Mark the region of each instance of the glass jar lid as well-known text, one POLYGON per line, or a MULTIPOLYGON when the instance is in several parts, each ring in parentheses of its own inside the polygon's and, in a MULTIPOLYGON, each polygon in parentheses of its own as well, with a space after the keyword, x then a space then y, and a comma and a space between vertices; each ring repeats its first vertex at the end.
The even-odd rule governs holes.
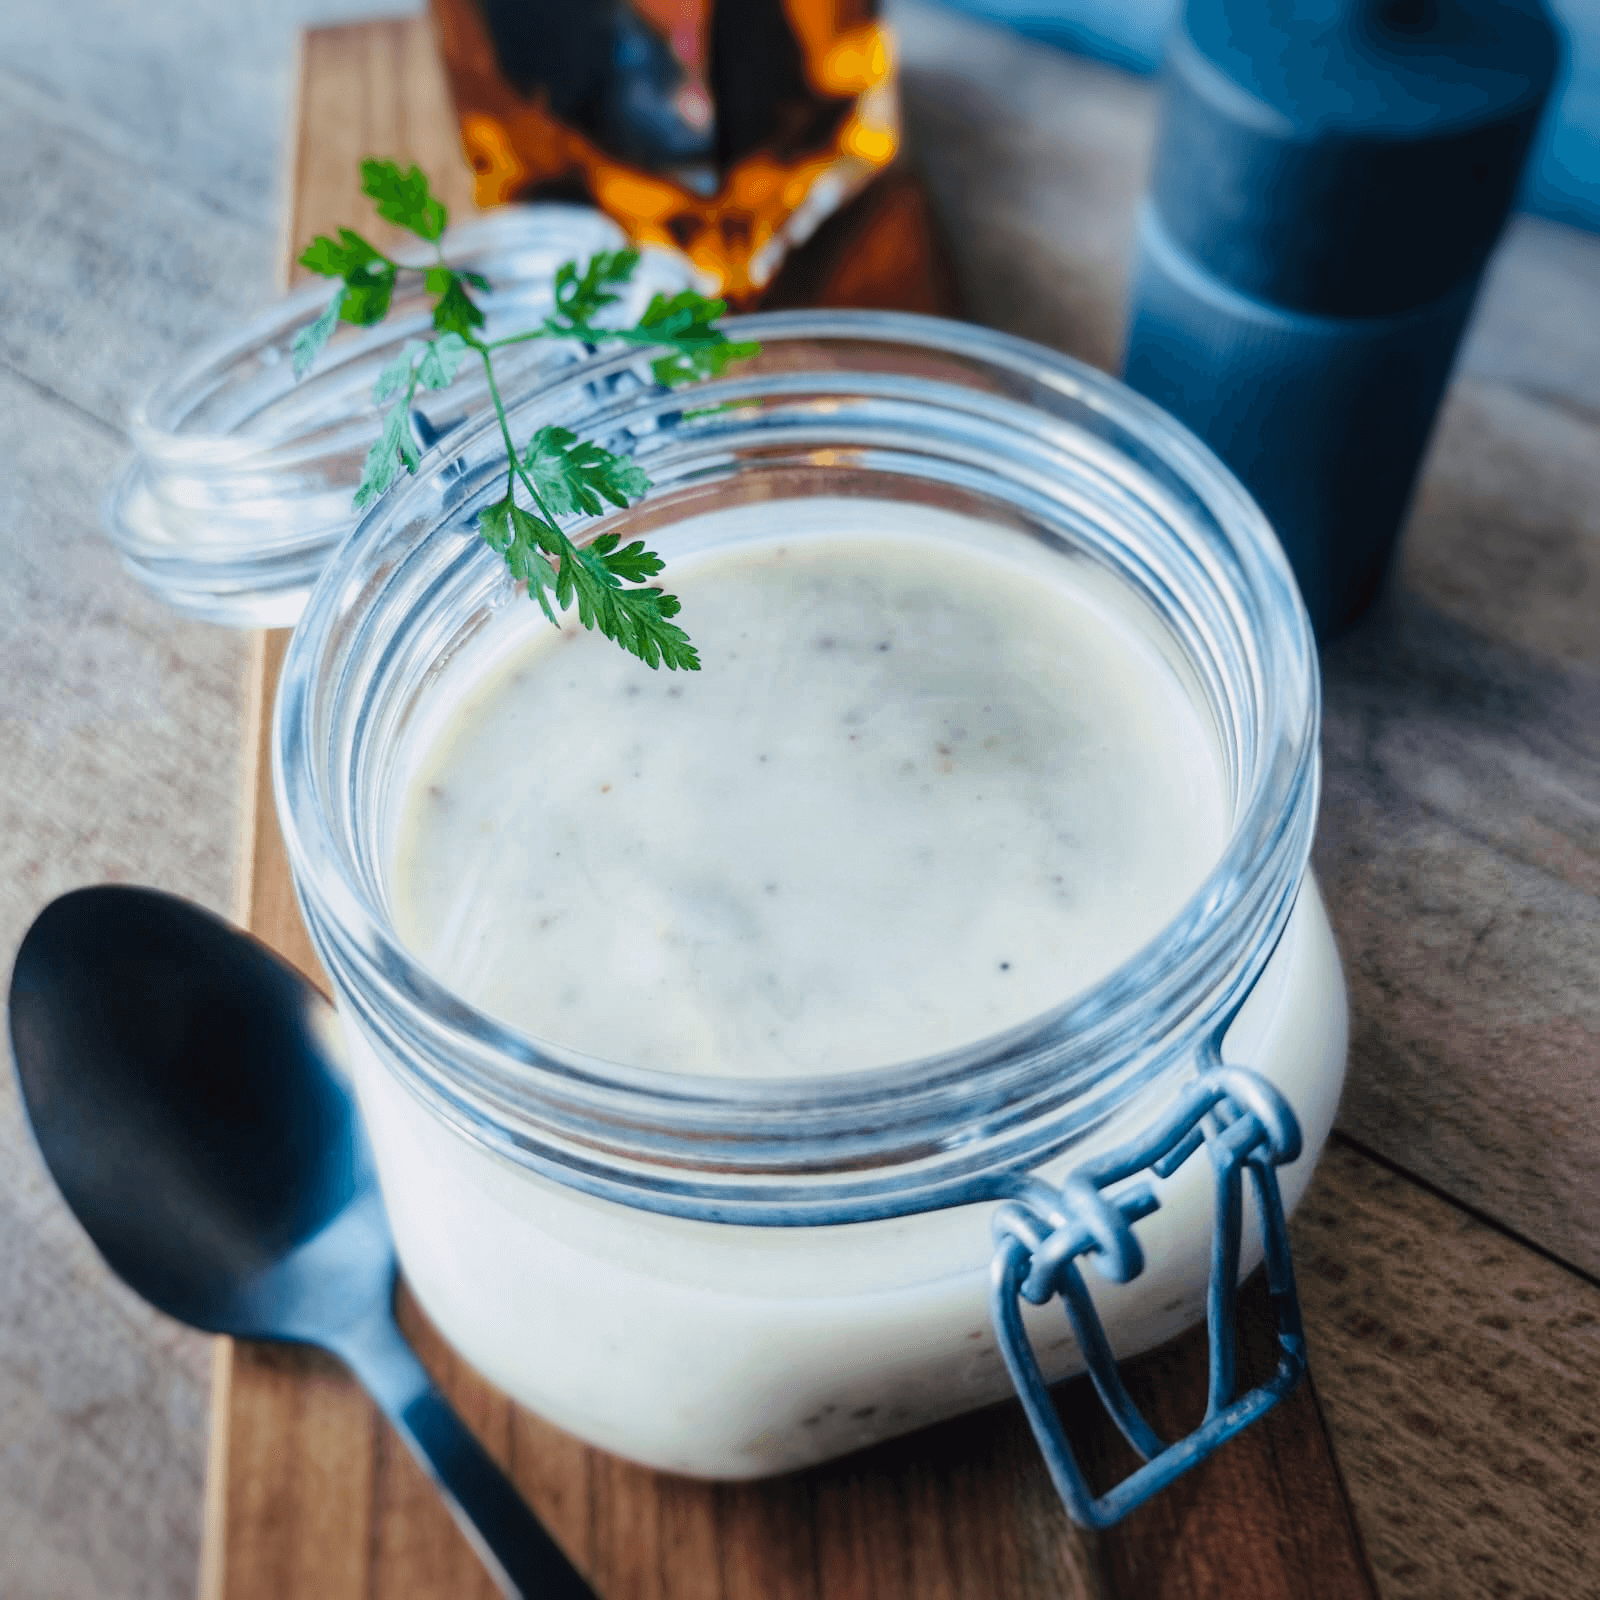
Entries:
MULTIPOLYGON (((237 333, 203 348, 145 395, 129 419, 135 454, 119 474, 104 503, 102 522, 130 571, 171 605, 202 619, 244 626, 291 626, 329 556, 359 519, 351 503, 383 409, 372 397, 378 374, 406 345, 431 329, 431 303, 415 279, 401 279, 386 320, 370 328, 341 323, 307 375, 294 379, 292 338, 324 310, 334 286, 322 281, 293 293, 237 333)), ((448 266, 483 274, 491 288, 481 295, 488 339, 527 328, 553 310, 553 279, 559 265, 628 243, 620 228, 595 210, 567 205, 510 206, 483 220, 449 230, 440 244, 448 266)), ((449 389, 419 393, 411 411, 417 433, 428 445, 479 412, 487 402, 482 374, 467 367, 449 389)), ((587 353, 572 342, 541 339, 497 354, 495 376, 508 397, 522 394, 587 353)), ((636 316, 655 293, 689 287, 689 269, 668 252, 646 250, 618 314, 636 316)), ((402 264, 426 264, 430 257, 402 254, 402 264)))

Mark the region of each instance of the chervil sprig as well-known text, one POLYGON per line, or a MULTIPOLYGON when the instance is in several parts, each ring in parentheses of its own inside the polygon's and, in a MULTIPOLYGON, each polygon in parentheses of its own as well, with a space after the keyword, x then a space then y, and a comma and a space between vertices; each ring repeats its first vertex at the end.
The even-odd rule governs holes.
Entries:
POLYGON ((583 265, 564 263, 555 277, 555 312, 536 327, 491 341, 480 336, 486 317, 471 292, 489 288, 482 276, 448 267, 439 245, 449 214, 419 169, 371 159, 362 164, 363 189, 381 216, 434 245, 437 262, 418 268, 396 262, 349 228, 315 238, 299 260, 312 271, 341 280, 325 311, 293 338, 295 377, 307 372, 339 321, 369 326, 387 315, 400 274, 416 272, 434 301, 432 336, 412 341, 379 374, 373 397, 388 408, 364 465, 354 504, 363 509, 388 490, 402 470, 414 473, 422 455, 411 414, 417 391, 447 388, 471 354, 481 362, 507 450, 506 495, 478 515, 479 531, 550 619, 574 604, 584 627, 597 629, 654 668, 698 670, 699 658, 685 633, 671 620, 680 610, 678 598, 646 583, 664 566, 656 553, 609 533, 579 547, 560 527, 556 518, 627 507, 647 492, 650 480, 637 465, 561 427, 545 426, 519 451, 492 370, 495 350, 537 338, 574 338, 593 348, 609 341, 666 348, 651 364, 656 381, 671 387, 718 374, 732 361, 756 353, 759 346, 731 341, 717 325, 726 305, 690 290, 656 295, 633 327, 599 326, 594 319, 619 301, 640 260, 634 249, 600 252, 583 265), (519 484, 532 507, 518 502, 519 484))
POLYGON ((619 251, 593 256, 581 277, 572 262, 559 269, 556 280, 557 315, 546 319, 544 331, 553 336, 576 338, 593 345, 612 338, 636 344, 672 346, 670 353, 651 364, 656 380, 672 387, 720 373, 731 361, 757 353, 757 344, 732 342, 715 324, 726 311, 726 303, 686 289, 673 297, 658 292, 633 329, 598 329, 591 324, 594 314, 621 298, 610 290, 610 285, 628 282, 639 258, 636 251, 619 251))

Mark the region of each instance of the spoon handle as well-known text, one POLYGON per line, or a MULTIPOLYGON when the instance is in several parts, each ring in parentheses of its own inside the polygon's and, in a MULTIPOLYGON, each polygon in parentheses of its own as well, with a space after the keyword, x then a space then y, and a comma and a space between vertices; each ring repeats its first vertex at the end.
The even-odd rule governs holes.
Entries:
POLYGON ((502 1591, 513 1600, 596 1600, 596 1596, 522 1499, 512 1482, 482 1447, 437 1388, 388 1313, 368 1319, 341 1337, 335 1350, 363 1384, 435 1484, 465 1535, 502 1591))

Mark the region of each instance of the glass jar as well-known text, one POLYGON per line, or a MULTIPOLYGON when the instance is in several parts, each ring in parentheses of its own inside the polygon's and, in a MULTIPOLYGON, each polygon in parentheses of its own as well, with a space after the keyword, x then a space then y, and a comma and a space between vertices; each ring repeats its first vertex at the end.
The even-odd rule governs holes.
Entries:
MULTIPOLYGON (((389 315, 368 328, 342 322, 305 376, 294 376, 292 340, 326 308, 334 287, 327 279, 301 288, 233 335, 202 348, 137 402, 129 421, 135 452, 107 494, 101 519, 130 572, 174 607, 205 620, 258 628, 291 625, 330 554, 357 522, 351 502, 386 406, 372 397, 380 371, 431 328, 432 305, 418 278, 401 277, 389 315)), ((608 219, 582 206, 516 206, 445 232, 439 250, 449 266, 485 275, 493 287, 481 293, 488 337, 522 330, 553 310, 553 277, 560 263, 626 245, 626 236, 608 219)), ((487 408, 486 382, 469 368, 445 391, 418 393, 411 415, 416 433, 428 444, 487 408)), ((617 315, 638 315, 655 292, 675 293, 689 285, 689 269, 668 251, 646 250, 617 315)), ((500 357, 499 381, 523 384, 582 358, 584 350, 569 341, 543 340, 509 348, 500 357)), ((408 249, 397 257, 405 266, 430 265, 431 254, 408 249)))
MULTIPOLYGON (((1277 1205, 1301 1194, 1331 1125, 1343 1075, 1348 1021, 1340 967, 1308 859, 1317 802, 1319 691, 1311 634, 1283 555, 1260 513, 1224 467, 1176 422, 1104 375, 1025 342, 975 327, 900 314, 809 312, 750 317, 730 326, 764 353, 688 396, 659 389, 638 353, 596 358, 511 407, 515 436, 558 421, 637 461, 654 484, 643 501, 584 530, 646 535, 669 563, 689 555, 699 512, 757 500, 864 495, 968 514, 1033 560, 1076 562, 1132 599, 1217 740, 1231 829, 1218 863, 1174 920, 1108 977, 1007 1033, 932 1059, 822 1078, 757 1081, 663 1073, 585 1057, 497 1022, 442 985, 399 940, 390 913, 396 811, 407 754, 495 628, 545 625, 474 530, 476 510, 504 493, 504 447, 494 425, 478 426, 370 515, 315 589, 284 663, 273 739, 278 806, 305 921, 335 989, 403 1270, 429 1316, 469 1361, 510 1395, 587 1441, 664 1470, 731 1478, 788 1471, 1002 1397, 1011 1367, 1026 1389, 1082 1369, 1098 1320, 1117 1357, 1150 1347, 1207 1315, 1227 1334, 1226 1298, 1267 1247, 1279 1287, 1293 1300, 1277 1205), (1261 1205, 1213 1236, 1213 1197, 1237 1213, 1242 1162, 1261 1205), (1028 1303, 1060 1290, 1076 1323, 1028 1303), (1102 1269, 1079 1279, 1078 1254, 1102 1269)), ((1298 1327, 1287 1311, 1282 1338, 1292 1367, 1298 1327)))

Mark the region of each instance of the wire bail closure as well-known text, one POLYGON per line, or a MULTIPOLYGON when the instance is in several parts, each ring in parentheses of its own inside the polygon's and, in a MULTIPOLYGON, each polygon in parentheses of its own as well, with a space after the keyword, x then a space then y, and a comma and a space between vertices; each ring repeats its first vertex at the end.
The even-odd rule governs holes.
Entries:
POLYGON ((1299 1157, 1303 1143, 1297 1119, 1281 1093, 1257 1072, 1218 1064, 1203 1072, 1162 1119, 1137 1138, 1077 1167, 1059 1189, 1030 1178, 1021 1198, 1002 1203, 992 1222, 997 1249, 991 1265, 990 1307, 1002 1353, 1058 1493, 1075 1523, 1097 1529, 1112 1525, 1283 1400, 1307 1369, 1305 1340, 1276 1168, 1299 1157), (1161 1205, 1148 1182, 1132 1184, 1111 1196, 1104 1191, 1145 1171, 1167 1179, 1205 1146, 1213 1164, 1215 1204, 1207 1301, 1209 1392, 1205 1419, 1193 1432, 1169 1445, 1156 1436, 1125 1387, 1104 1329, 1076 1261, 1089 1254, 1102 1277, 1125 1284, 1143 1272, 1144 1253, 1132 1226, 1161 1205), (1093 1497, 1059 1419, 1022 1320, 1020 1301, 1042 1306, 1058 1293, 1100 1399, 1144 1464, 1100 1498, 1093 1497), (1250 1177, 1261 1224, 1269 1288, 1277 1314, 1279 1358, 1274 1377, 1236 1399, 1235 1322, 1245 1170, 1250 1177))

